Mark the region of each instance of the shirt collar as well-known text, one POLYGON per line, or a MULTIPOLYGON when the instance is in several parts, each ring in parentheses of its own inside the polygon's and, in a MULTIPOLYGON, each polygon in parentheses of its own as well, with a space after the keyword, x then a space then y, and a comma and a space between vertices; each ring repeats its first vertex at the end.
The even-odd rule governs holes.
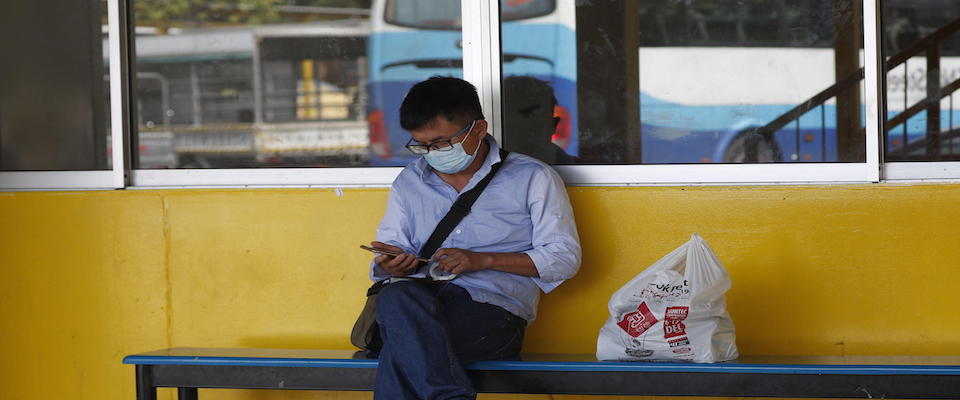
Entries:
MULTIPOLYGON (((463 191, 469 190, 471 188, 491 170, 493 164, 501 161, 500 156, 500 149, 498 144, 491 135, 486 135, 485 140, 489 146, 489 151, 480 168, 474 174, 463 191)), ((427 162, 422 156, 412 165, 418 174, 422 182, 429 184, 442 184, 446 185, 432 169, 427 162)))

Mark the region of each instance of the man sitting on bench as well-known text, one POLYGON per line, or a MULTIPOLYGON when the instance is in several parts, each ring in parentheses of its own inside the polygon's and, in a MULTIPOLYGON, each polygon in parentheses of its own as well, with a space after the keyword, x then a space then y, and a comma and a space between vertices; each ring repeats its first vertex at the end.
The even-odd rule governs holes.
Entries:
POLYGON ((554 170, 539 160, 512 152, 503 161, 498 143, 489 136, 475 87, 459 78, 433 77, 412 87, 400 107, 401 126, 413 136, 406 147, 421 157, 404 168, 392 185, 385 213, 372 247, 405 253, 399 256, 379 255, 372 262, 371 277, 375 282, 394 277, 421 278, 391 282, 378 293, 377 316, 383 346, 379 356, 375 393, 377 399, 472 399, 477 396, 462 366, 480 360, 517 358, 526 325, 535 318, 540 291, 549 292, 578 272, 581 252, 574 217, 563 182, 554 170), (457 197, 477 186, 491 171, 496 172, 466 215, 432 256, 420 252, 457 197), (442 274, 457 274, 453 280, 434 280, 442 274), (429 266, 419 261, 417 255, 434 260, 429 266))

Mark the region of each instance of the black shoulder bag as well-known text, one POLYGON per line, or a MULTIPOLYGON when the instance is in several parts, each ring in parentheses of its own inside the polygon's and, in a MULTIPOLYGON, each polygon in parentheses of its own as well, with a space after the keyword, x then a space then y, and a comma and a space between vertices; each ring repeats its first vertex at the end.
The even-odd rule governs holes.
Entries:
MULTIPOLYGON (((501 161, 492 165, 489 173, 473 188, 459 196, 445 216, 440 221, 419 253, 419 258, 430 259, 444 241, 464 217, 469 214, 472 206, 499 169, 509 152, 501 148, 500 153, 501 161)), ((376 322, 376 310, 377 296, 381 289, 394 280, 403 280, 407 278, 389 278, 374 283, 367 291, 367 300, 351 332, 351 343, 358 348, 369 351, 377 351, 383 346, 379 336, 379 328, 376 322)), ((421 262, 418 269, 423 267, 426 263, 421 262)))

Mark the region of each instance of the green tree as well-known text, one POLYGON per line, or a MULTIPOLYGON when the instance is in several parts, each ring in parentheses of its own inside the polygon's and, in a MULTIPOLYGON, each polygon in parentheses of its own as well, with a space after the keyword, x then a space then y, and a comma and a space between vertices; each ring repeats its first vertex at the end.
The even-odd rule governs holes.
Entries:
MULTIPOLYGON (((370 0, 293 0, 291 4, 302 6, 329 7, 361 8, 370 8, 370 0)), ((288 4, 290 4, 291 0, 287 0, 288 4)))
POLYGON ((135 0, 134 9, 137 25, 152 25, 163 31, 173 26, 195 27, 211 24, 221 25, 250 24, 259 24, 277 21, 279 17, 276 6, 281 4, 286 0, 135 0))

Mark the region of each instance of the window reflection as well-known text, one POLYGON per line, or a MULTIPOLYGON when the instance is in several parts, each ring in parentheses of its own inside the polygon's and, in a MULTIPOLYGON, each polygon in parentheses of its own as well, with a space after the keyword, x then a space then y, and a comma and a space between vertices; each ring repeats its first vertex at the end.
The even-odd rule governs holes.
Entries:
MULTIPOLYGON (((137 77, 138 167, 143 168, 207 168, 365 166, 405 165, 411 158, 401 147, 409 136, 399 128, 397 110, 405 92, 412 84, 433 75, 462 76, 462 51, 460 47, 459 7, 449 7, 451 17, 438 29, 425 30, 388 22, 385 9, 390 1, 259 0, 226 5, 222 2, 193 0, 176 3, 140 0, 134 2, 137 25, 137 77)), ((436 2, 425 0, 403 2, 427 8, 436 2)))
POLYGON ((552 136, 553 144, 574 158, 561 161, 543 156, 550 163, 625 164, 747 163, 764 162, 864 162, 865 156, 862 91, 862 34, 860 2, 845 0, 821 1, 780 0, 712 0, 680 1, 659 0, 582 2, 557 0, 552 11, 533 19, 504 22, 501 28, 503 73, 504 143, 508 149, 529 149, 530 129, 509 114, 522 95, 508 88, 513 76, 548 82, 558 103, 553 116, 559 120, 552 136))
POLYGON ((109 100, 106 96, 108 70, 105 55, 107 18, 106 3, 100 0, 74 2, 58 2, 54 13, 49 2, 0 2, 0 27, 3 58, 0 65, 0 171, 56 171, 101 170, 108 168, 108 139, 109 100))
POLYGON ((227 7, 217 2, 191 1, 181 8, 167 2, 137 1, 135 7, 138 28, 137 45, 137 111, 139 168, 233 168, 275 166, 349 166, 366 164, 369 143, 364 98, 366 46, 370 32, 367 8, 361 8, 363 2, 330 8, 276 1, 261 1, 227 7))
POLYGON ((510 135, 510 149, 534 157, 551 164, 574 164, 579 162, 578 158, 567 153, 564 148, 565 139, 556 133, 570 128, 559 125, 568 121, 558 113, 558 105, 555 93, 548 82, 528 76, 512 76, 503 80, 502 89, 503 103, 502 112, 504 125, 509 126, 511 130, 523 133, 510 135))
POLYGON ((956 128, 960 121, 959 106, 955 104, 955 92, 960 85, 960 34, 960 1, 936 0, 914 1, 890 0, 882 3, 883 23, 882 42, 886 59, 887 109, 884 140, 885 161, 960 161, 960 139, 956 128))

